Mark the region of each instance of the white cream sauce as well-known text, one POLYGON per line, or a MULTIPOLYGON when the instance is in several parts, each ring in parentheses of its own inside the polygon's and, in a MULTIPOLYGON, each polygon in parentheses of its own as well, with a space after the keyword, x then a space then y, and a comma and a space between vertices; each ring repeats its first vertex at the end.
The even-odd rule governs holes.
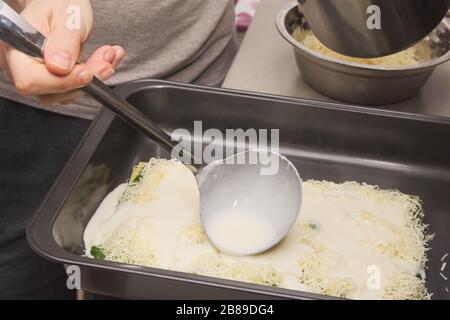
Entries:
MULTIPOLYGON (((401 269, 415 270, 417 264, 411 261, 406 261, 381 254, 377 248, 379 244, 388 241, 396 241, 395 228, 401 228, 406 222, 404 213, 405 203, 387 200, 379 201, 371 197, 364 196, 364 191, 344 191, 336 185, 336 190, 329 188, 324 191, 322 187, 308 182, 304 182, 304 201, 298 221, 286 238, 274 248, 259 255, 239 257, 218 252, 203 233, 199 218, 199 195, 195 177, 184 165, 174 163, 174 165, 164 169, 164 177, 155 190, 152 199, 143 203, 135 203, 131 202, 119 203, 120 196, 127 186, 123 183, 106 197, 85 229, 84 238, 86 248, 102 244, 110 233, 118 228, 133 230, 146 245, 154 251, 155 261, 152 266, 179 271, 202 273, 194 267, 196 260, 207 258, 206 263, 213 263, 219 259, 225 264, 234 265, 245 263, 257 267, 269 266, 274 268, 283 279, 281 286, 289 289, 313 291, 299 282, 299 262, 307 256, 315 253, 314 245, 322 247, 323 263, 329 272, 328 277, 350 278, 354 286, 349 297, 363 299, 380 298, 389 276, 396 270, 401 269), (369 290, 366 284, 370 275, 367 272, 367 267, 377 265, 381 271, 381 290, 369 290), (392 230, 374 220, 363 219, 361 214, 365 212, 380 219, 388 220, 392 230), (313 245, 307 243, 308 239, 312 241, 313 245)), ((270 237, 271 229, 261 225, 260 229, 253 228, 254 234, 248 240, 221 233, 221 227, 211 228, 217 231, 217 246, 230 247, 237 251, 240 244, 252 245, 262 237, 270 237)), ((216 222, 218 226, 233 223, 236 228, 249 228, 249 224, 256 226, 254 222, 237 219, 226 221, 220 218, 216 222)))
POLYGON ((257 215, 245 214, 237 212, 222 212, 212 217, 208 227, 209 231, 208 236, 213 243, 220 251, 235 255, 244 255, 262 250, 272 243, 275 238, 276 234, 274 227, 269 223, 261 219, 258 219, 257 215))

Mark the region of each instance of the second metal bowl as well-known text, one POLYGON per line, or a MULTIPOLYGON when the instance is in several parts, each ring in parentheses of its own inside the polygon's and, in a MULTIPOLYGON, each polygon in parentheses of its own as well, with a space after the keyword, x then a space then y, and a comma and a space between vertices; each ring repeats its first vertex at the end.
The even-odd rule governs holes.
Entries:
POLYGON ((310 0, 298 0, 313 32, 321 42, 335 51, 348 56, 363 57, 368 58, 384 56, 398 52, 411 46, 422 39, 434 29, 445 16, 450 5, 450 0, 310 0), (378 17, 374 21, 370 17, 378 17))
POLYGON ((305 33, 310 31, 308 24, 296 1, 280 11, 277 18, 277 27, 282 36, 293 46, 297 64, 306 83, 321 93, 335 99, 353 103, 368 105, 388 105, 406 100, 417 94, 432 74, 436 66, 450 60, 450 26, 444 19, 439 26, 424 39, 417 44, 418 48, 427 49, 427 54, 431 56, 428 60, 411 66, 388 67, 375 65, 368 65, 344 61, 327 56, 308 48, 292 36, 293 29, 300 27, 305 33))

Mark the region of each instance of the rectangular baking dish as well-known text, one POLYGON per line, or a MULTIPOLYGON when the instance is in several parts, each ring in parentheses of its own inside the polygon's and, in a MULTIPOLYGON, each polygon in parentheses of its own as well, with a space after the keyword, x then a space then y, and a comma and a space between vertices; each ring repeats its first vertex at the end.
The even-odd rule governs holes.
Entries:
MULTIPOLYGON (((228 128, 280 129, 280 151, 294 163, 303 179, 323 179, 341 182, 352 180, 378 185, 382 188, 396 188, 403 192, 420 196, 424 203, 425 219, 435 237, 431 242, 427 275, 428 287, 434 299, 450 299, 450 285, 443 277, 448 270, 441 271, 442 259, 450 246, 450 119, 377 110, 359 107, 196 86, 162 81, 142 80, 123 85, 116 90, 169 132, 178 128, 192 129, 194 120, 203 120, 203 129, 216 128, 224 131, 228 128)), ((83 231, 102 199, 119 184, 127 180, 134 164, 152 157, 167 157, 167 153, 150 140, 116 117, 108 109, 103 109, 92 124, 84 138, 28 225, 27 236, 31 247, 42 256, 65 265, 76 265, 80 267, 82 288, 89 292, 123 298, 176 299, 264 299, 268 298, 327 299, 331 297, 314 294, 158 269, 97 260, 84 257, 83 231)))

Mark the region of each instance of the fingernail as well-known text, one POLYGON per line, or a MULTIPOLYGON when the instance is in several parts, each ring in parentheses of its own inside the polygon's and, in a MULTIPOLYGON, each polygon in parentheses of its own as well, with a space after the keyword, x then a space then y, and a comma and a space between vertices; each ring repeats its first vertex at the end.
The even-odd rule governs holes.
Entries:
POLYGON ((72 61, 71 56, 71 55, 66 52, 62 51, 57 51, 52 57, 52 63, 63 69, 68 70, 71 68, 72 61))
POLYGON ((116 52, 116 59, 122 59, 125 53, 125 51, 120 47, 116 47, 114 48, 116 52))
POLYGON ((116 55, 116 51, 113 49, 108 49, 104 54, 104 60, 107 62, 112 63, 116 55))
POLYGON ((109 68, 105 70, 100 74, 100 76, 102 80, 106 80, 108 79, 115 74, 115 70, 111 68, 109 68))
POLYGON ((87 70, 83 70, 78 76, 79 85, 80 84, 82 85, 87 83, 91 80, 92 76, 92 72, 87 70))

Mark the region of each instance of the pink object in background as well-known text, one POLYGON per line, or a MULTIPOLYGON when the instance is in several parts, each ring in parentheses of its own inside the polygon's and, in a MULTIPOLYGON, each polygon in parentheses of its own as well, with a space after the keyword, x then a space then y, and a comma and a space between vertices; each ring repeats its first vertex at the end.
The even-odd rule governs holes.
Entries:
POLYGON ((256 12, 257 7, 262 0, 238 0, 235 7, 236 21, 236 25, 237 31, 242 32, 246 31, 250 24, 256 12))

